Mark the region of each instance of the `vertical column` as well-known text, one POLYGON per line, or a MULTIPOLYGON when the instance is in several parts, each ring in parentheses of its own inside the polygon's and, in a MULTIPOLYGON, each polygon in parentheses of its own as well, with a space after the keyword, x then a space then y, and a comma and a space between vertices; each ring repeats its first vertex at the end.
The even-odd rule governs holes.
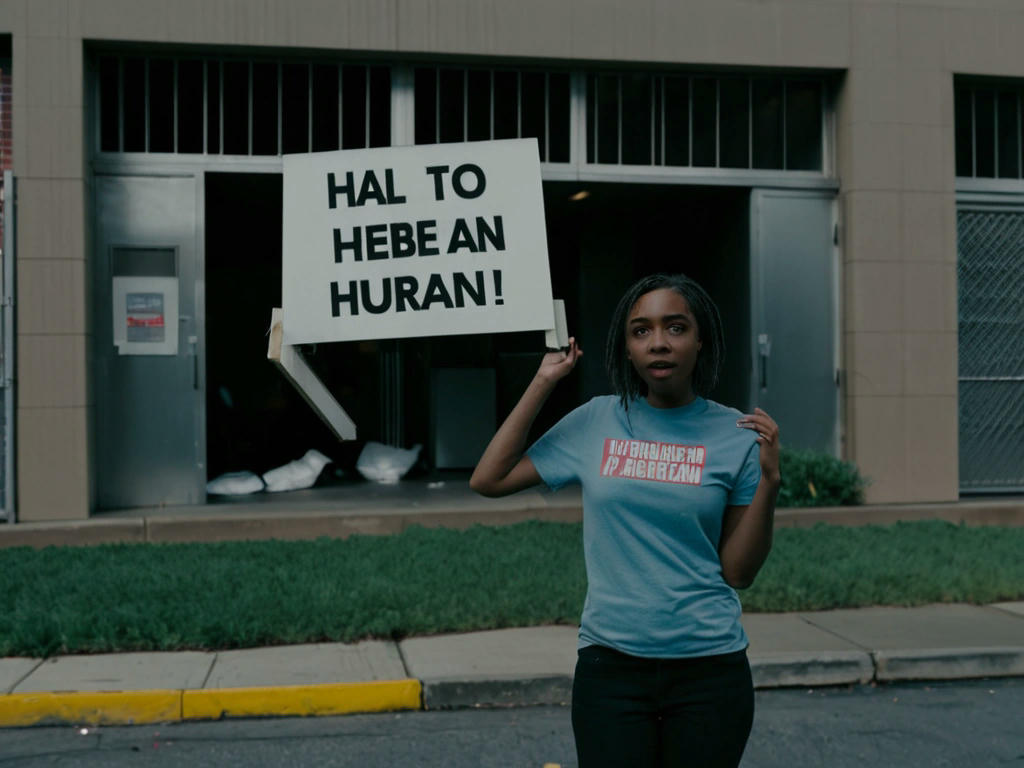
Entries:
POLYGON ((14 172, 18 179, 17 226, 17 449, 18 519, 23 522, 87 517, 92 504, 89 424, 92 412, 88 361, 91 338, 88 311, 86 209, 83 51, 82 40, 71 33, 67 14, 51 13, 47 4, 26 4, 25 27, 13 35, 14 172))
POLYGON ((943 63, 946 32, 941 10, 895 5, 854 4, 851 9, 851 65, 842 89, 838 111, 839 175, 842 180, 843 238, 844 353, 847 455, 871 481, 866 498, 874 502, 955 500, 958 496, 957 447, 957 337, 955 197, 952 74, 943 63))

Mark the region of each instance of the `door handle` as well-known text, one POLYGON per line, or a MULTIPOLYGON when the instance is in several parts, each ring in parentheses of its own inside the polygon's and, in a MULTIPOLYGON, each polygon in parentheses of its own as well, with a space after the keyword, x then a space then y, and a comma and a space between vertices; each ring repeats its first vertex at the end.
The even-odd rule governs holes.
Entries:
POLYGON ((193 360, 193 386, 195 390, 199 390, 199 377, 197 348, 197 336, 188 336, 191 353, 193 360))
POLYGON ((759 368, 759 387, 764 390, 768 388, 767 373, 768 360, 771 352, 771 340, 769 334, 758 334, 759 368))

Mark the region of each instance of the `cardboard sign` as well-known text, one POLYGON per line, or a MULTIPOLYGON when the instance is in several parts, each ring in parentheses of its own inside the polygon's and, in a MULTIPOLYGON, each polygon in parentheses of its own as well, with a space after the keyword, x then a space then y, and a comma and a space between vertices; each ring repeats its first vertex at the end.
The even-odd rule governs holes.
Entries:
POLYGON ((535 139, 327 152, 284 156, 283 221, 283 327, 285 344, 552 329, 554 325, 539 163, 535 139))

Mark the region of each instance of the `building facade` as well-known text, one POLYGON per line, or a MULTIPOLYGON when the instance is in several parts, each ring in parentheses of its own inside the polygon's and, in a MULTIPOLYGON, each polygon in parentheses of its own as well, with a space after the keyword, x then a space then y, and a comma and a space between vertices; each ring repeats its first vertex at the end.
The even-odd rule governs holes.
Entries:
MULTIPOLYGON (((540 153, 553 284, 590 356, 560 408, 604 389, 600 350, 614 300, 633 277, 654 270, 686 270, 707 285, 723 310, 730 347, 720 399, 739 408, 760 404, 777 417, 790 444, 833 452, 855 462, 871 481, 866 497, 873 502, 952 501, 963 493, 1024 488, 1022 303, 1024 263, 1021 98, 1024 75, 1024 8, 1012 0, 762 0, 504 2, 245 0, 0 0, 0 32, 10 43, 13 172, 17 185, 16 472, 19 521, 75 519, 109 508, 202 502, 206 479, 235 468, 261 471, 300 454, 320 426, 263 360, 270 307, 280 300, 281 155, 287 152, 534 136, 540 153), (119 278, 176 277, 178 340, 173 354, 157 357, 121 355, 114 334, 119 278)), ((309 350, 311 362, 369 437, 399 444, 422 442, 439 466, 446 426, 444 395, 486 388, 499 417, 530 372, 539 338, 513 334, 506 338, 454 337, 309 350)))

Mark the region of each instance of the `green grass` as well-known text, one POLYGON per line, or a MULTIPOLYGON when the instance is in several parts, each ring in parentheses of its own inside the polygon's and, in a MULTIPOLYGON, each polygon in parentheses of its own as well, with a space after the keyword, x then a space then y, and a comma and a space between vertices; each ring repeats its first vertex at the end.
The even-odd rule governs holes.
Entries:
MULTIPOLYGON (((211 544, 111 545, 97 547, 0 550, 0 568, 6 585, 0 592, 0 656, 136 650, 218 649, 301 642, 342 641, 577 621, 586 588, 578 524, 533 523, 502 527, 475 527, 465 531, 414 528, 400 535, 300 542, 246 542, 211 544)), ((939 601, 987 602, 1024 597, 1024 528, 971 528, 930 521, 886 527, 787 529, 777 532, 775 547, 755 586, 741 594, 747 611, 805 610, 883 604, 911 605, 939 601)))

